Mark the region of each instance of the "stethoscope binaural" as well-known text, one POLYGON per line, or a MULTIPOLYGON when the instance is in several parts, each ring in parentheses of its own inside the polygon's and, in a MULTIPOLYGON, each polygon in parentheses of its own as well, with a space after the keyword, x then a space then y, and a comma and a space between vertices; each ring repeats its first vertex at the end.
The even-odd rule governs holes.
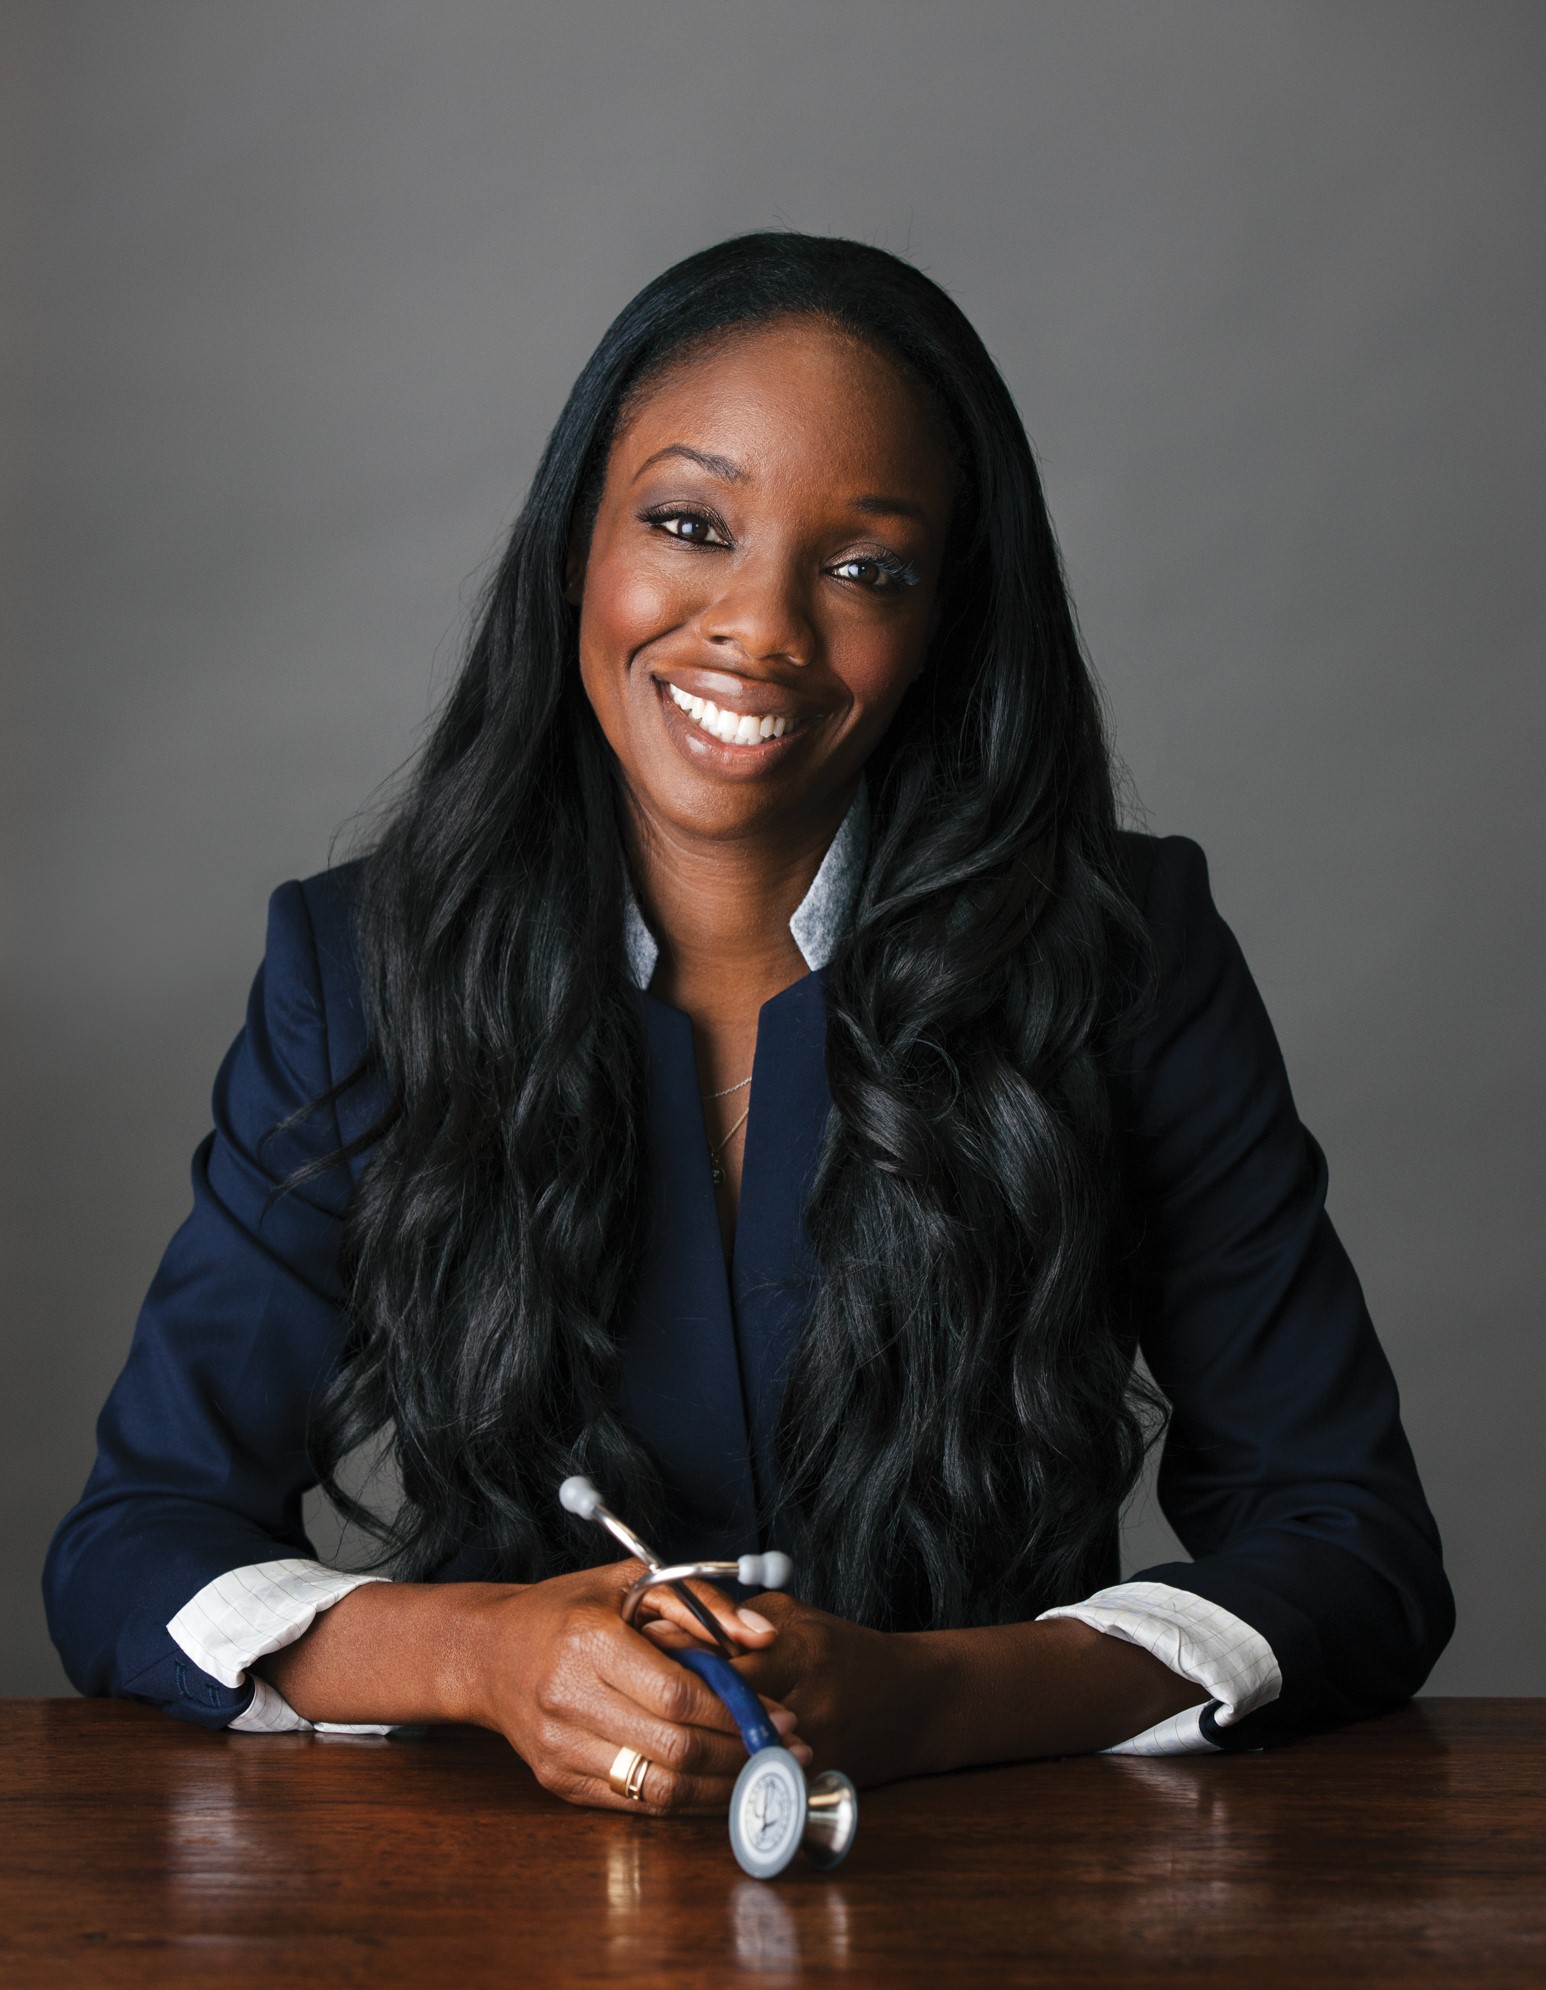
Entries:
POLYGON ((621 1604, 622 1620, 631 1625, 650 1590, 669 1585, 693 1613, 716 1649, 675 1649, 670 1655, 704 1681, 717 1694, 736 1722, 749 1757, 736 1782, 729 1811, 730 1840, 738 1863, 753 1877, 768 1879, 782 1872, 802 1847, 808 1860, 822 1871, 838 1866, 853 1844, 858 1822, 858 1798, 852 1782, 832 1769, 807 1779, 769 1720, 758 1696, 728 1662, 734 1653, 710 1612, 686 1585, 692 1580, 736 1581, 756 1589, 784 1589, 794 1571, 789 1557, 777 1551, 742 1556, 736 1561, 701 1561, 667 1565, 607 1506, 589 1480, 578 1475, 562 1482, 558 1497, 567 1511, 605 1527, 624 1549, 644 1563, 647 1572, 630 1587, 621 1604))

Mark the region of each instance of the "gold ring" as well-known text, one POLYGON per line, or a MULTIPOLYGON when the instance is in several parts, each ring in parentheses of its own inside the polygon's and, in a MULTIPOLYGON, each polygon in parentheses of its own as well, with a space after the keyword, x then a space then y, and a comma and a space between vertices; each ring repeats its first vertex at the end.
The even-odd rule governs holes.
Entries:
POLYGON ((644 1780, 653 1763, 636 1750, 625 1745, 619 1749, 608 1773, 608 1785, 614 1793, 634 1802, 641 1802, 644 1780))

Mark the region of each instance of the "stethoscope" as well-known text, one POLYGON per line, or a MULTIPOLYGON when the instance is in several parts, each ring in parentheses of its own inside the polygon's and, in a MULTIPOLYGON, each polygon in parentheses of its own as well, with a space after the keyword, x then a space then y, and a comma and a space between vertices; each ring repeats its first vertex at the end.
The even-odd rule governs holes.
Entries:
POLYGON ((858 1803, 854 1786, 845 1775, 830 1769, 808 1779, 778 1736, 757 1695, 728 1662, 735 1654, 710 1612, 686 1585, 692 1580, 737 1581, 756 1590, 784 1589, 794 1571, 789 1556, 777 1551, 742 1556, 736 1561, 699 1561, 666 1565, 603 1501, 589 1479, 579 1475, 562 1482, 558 1497, 567 1511, 603 1526, 629 1554, 644 1562, 647 1572, 629 1588, 621 1604, 622 1621, 632 1625, 648 1592, 662 1585, 670 1586, 697 1619, 716 1649, 681 1648, 670 1654, 714 1690, 735 1720, 749 1757, 736 1782, 730 1803, 729 1832, 736 1859, 749 1875, 767 1880, 782 1872, 802 1847, 809 1861, 822 1871, 837 1867, 851 1847, 857 1831, 858 1803))

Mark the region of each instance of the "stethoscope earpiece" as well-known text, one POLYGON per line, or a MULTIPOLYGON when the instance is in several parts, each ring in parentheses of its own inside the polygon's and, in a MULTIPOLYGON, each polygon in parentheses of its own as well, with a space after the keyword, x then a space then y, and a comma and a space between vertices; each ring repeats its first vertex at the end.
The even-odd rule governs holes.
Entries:
POLYGON ((793 1573, 793 1565, 790 1556, 775 1550, 760 1555, 754 1554, 741 1556, 737 1564, 737 1579, 745 1586, 762 1590, 781 1590, 787 1587, 793 1573))
POLYGON ((601 1496, 590 1480, 582 1475, 574 1475, 562 1482, 559 1489, 559 1500, 564 1509, 582 1519, 594 1518, 601 1503, 601 1496))

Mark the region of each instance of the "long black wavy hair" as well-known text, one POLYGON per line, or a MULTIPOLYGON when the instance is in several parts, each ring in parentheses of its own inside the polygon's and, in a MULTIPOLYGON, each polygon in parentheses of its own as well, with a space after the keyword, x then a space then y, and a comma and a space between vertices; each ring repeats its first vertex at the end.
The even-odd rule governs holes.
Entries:
POLYGON ((736 329, 800 315, 832 322, 893 358, 931 396, 956 455, 959 487, 932 658, 867 767, 874 837, 853 926, 828 970, 830 1112, 806 1217, 817 1273, 780 1420, 782 1482, 808 1599, 864 1623, 894 1627, 1007 1621, 1085 1592, 1106 1572, 1117 1516, 1141 1466, 1146 1432, 1120 1296, 1121 1196, 1104 1063, 1144 942, 1122 875, 1110 759, 1032 454, 1010 394, 971 324, 943 291, 907 262, 853 240, 762 232, 692 255, 647 286, 612 323, 571 392, 484 598, 466 659, 414 774, 364 865, 358 936, 372 1074, 387 1101, 346 1216, 344 1270, 353 1332, 313 1424, 314 1463, 335 1503, 374 1530, 401 1575, 422 1579, 479 1536, 511 1579, 533 1579, 595 1557, 553 1496, 563 1476, 587 1471, 646 1532, 663 1499, 658 1469, 618 1415, 619 1341, 646 1212, 641 1168, 642 1050, 622 952, 625 859, 616 768, 583 692, 564 573, 572 536, 586 533, 621 410, 663 368, 736 329), (369 1516, 337 1482, 347 1452, 390 1427, 404 1494, 395 1518, 369 1516))

